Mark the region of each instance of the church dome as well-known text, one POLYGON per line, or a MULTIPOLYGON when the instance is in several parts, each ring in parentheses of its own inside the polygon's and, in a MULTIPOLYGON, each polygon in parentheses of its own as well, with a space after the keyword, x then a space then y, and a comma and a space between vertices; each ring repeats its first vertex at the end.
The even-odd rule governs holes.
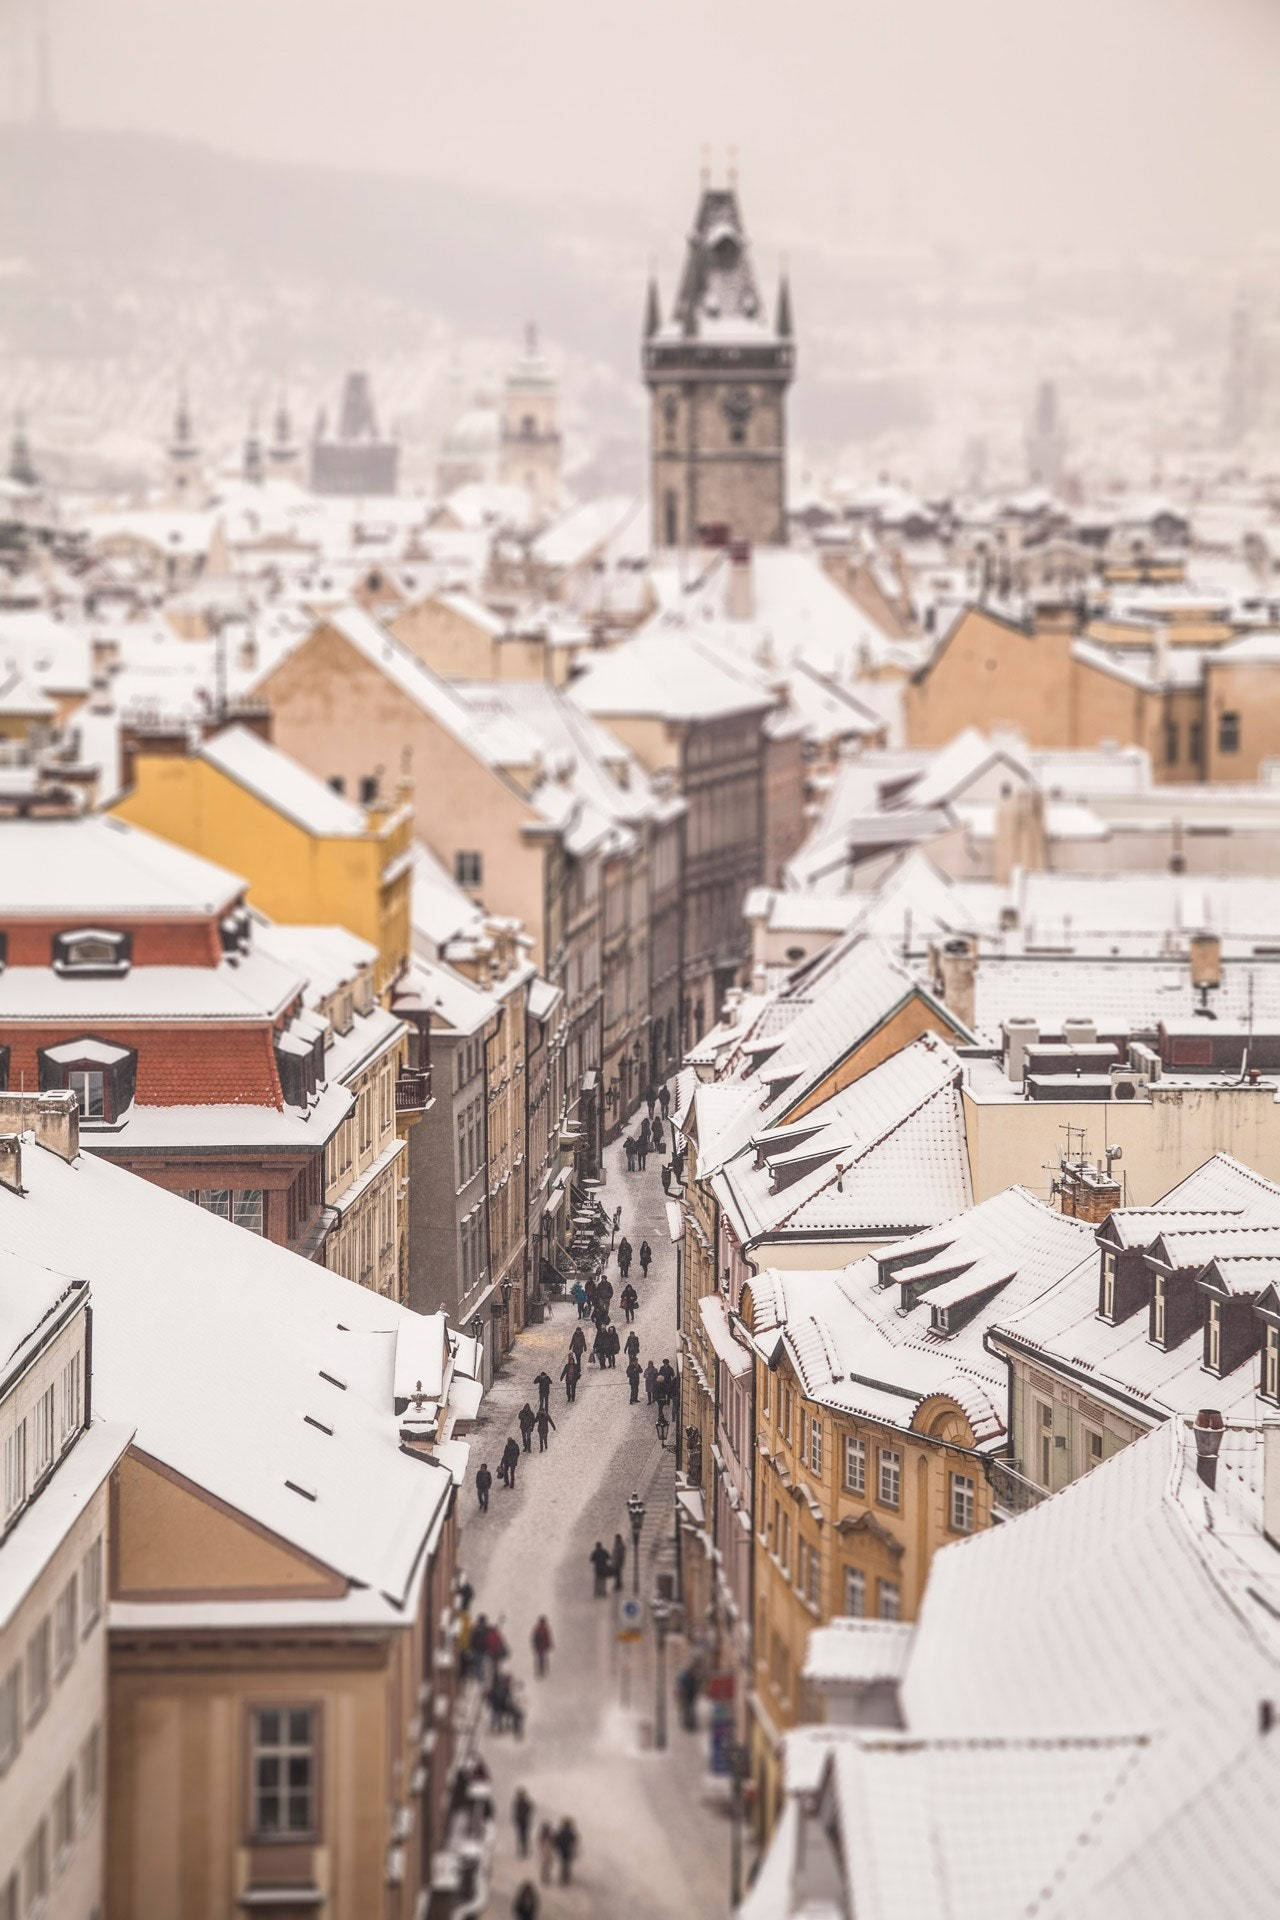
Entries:
POLYGON ((496 454, 501 442, 501 421, 498 409, 485 405, 475 405, 465 411, 446 432, 442 445, 442 453, 447 458, 474 458, 496 454))

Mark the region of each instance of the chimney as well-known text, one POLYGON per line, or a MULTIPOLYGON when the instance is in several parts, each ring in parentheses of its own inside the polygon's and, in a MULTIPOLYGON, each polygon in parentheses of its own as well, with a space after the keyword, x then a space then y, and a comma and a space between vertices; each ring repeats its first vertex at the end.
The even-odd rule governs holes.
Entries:
POLYGON ((727 618, 734 621, 747 621, 754 618, 755 610, 754 586, 751 544, 745 541, 736 541, 730 544, 726 587, 725 612, 727 618))
MULTIPOLYGON (((1197 1471, 1200 1478, 1211 1491, 1215 1488, 1219 1454, 1223 1437, 1224 1422, 1220 1409, 1202 1408, 1197 1414, 1192 1429, 1195 1438, 1197 1454, 1197 1471)), ((1264 1495, 1264 1522, 1265 1526, 1266 1499, 1264 1495)), ((1280 1499, 1280 1488, 1276 1496, 1280 1499)))
POLYGON ((1008 1020, 1002 1024, 1006 1076, 1011 1082, 1021 1083, 1024 1078, 1026 1049, 1037 1043, 1039 1036, 1038 1023, 1033 1019, 1021 1017, 1008 1020))
POLYGON ((21 1141, 17 1135, 0 1135, 0 1186, 18 1194, 23 1193, 22 1178, 21 1141))
POLYGON ((1064 1214, 1099 1226, 1121 1203, 1121 1184, 1110 1173, 1094 1167, 1070 1163, 1064 1160, 1060 1165, 1059 1178, 1061 1197, 1061 1210, 1064 1214))
POLYGON ((37 1143, 55 1153, 69 1163, 74 1163, 78 1154, 78 1135, 79 1107, 75 1094, 69 1091, 55 1090, 39 1094, 37 1099, 35 1132, 37 1143))
POLYGON ((1190 970, 1192 987, 1203 991, 1221 986, 1221 955, 1220 938, 1207 930, 1192 934, 1189 945, 1190 970))
POLYGON ((1274 1547, 1280 1548, 1280 1419, 1269 1419, 1262 1422, 1264 1454, 1263 1465, 1263 1533, 1274 1547))
POLYGON ((946 1005, 965 1026, 971 1028, 974 1020, 977 959, 977 941, 969 936, 955 936, 944 941, 939 957, 942 997, 946 1005))

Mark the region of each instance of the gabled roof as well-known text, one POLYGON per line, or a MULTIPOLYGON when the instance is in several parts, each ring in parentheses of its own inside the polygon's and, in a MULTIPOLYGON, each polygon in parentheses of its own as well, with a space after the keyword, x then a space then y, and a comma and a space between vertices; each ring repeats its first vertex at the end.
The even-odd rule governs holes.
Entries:
POLYGON ((328 838, 362 838, 371 833, 364 810, 347 800, 304 767, 248 729, 238 724, 204 741, 198 750, 200 758, 313 836, 328 838))
POLYGON ((0 822, 0 913, 9 918, 48 918, 67 925, 78 918, 89 924, 117 925, 122 920, 146 918, 206 918, 221 914, 242 895, 248 883, 225 869, 110 815, 85 815, 70 819, 18 820, 0 822))

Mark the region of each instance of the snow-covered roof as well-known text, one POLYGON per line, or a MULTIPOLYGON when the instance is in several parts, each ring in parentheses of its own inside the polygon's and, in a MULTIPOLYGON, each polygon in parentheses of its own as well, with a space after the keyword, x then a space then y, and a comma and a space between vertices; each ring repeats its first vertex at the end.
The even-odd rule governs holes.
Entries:
POLYGON ((0 822, 0 909, 6 917, 48 918, 64 924, 76 916, 113 925, 123 919, 205 917, 223 913, 244 892, 247 882, 220 867, 115 817, 87 815, 71 819, 31 819, 0 822))
POLYGON ((776 703, 775 697, 727 668, 697 643, 681 625, 654 624, 608 651, 591 653, 583 662, 583 672, 570 684, 570 697, 587 712, 598 716, 623 715, 654 716, 675 722, 705 720, 736 714, 764 713, 776 703))
POLYGON ((364 810, 350 802, 301 765, 245 727, 236 724, 204 742, 198 750, 201 758, 310 834, 319 837, 354 838, 367 836, 369 830, 364 810))
MULTIPOLYGON (((253 948, 247 954, 223 958, 217 966, 135 966, 119 976, 55 972, 51 967, 15 966, 0 970, 0 1021, 64 1026, 67 1022, 148 1024, 158 1022, 206 1020, 237 1023, 275 1019, 302 991, 302 982, 293 968, 253 948)), ((6 827, 0 824, 0 856, 6 827)))
POLYGON ((94 1307, 94 1399, 104 1416, 134 1425, 139 1450, 351 1582, 353 1606, 365 1587, 407 1614, 422 1567, 422 1543, 451 1495, 451 1474, 402 1452, 392 1400, 396 1342, 409 1310, 102 1161, 82 1153, 72 1165, 30 1143, 24 1153, 24 1194, 0 1190, 0 1251, 90 1280, 94 1307))

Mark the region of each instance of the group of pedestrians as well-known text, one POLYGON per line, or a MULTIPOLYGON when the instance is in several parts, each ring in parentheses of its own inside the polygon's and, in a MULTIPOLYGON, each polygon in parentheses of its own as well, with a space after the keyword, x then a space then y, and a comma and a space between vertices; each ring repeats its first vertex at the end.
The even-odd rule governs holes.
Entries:
MULTIPOLYGON (((535 1376, 534 1383, 538 1392, 538 1406, 536 1412, 527 1399, 516 1417, 523 1445, 518 1445, 513 1435, 509 1436, 499 1457, 498 1477, 508 1490, 514 1490, 516 1473, 522 1453, 532 1453, 532 1433, 537 1432, 540 1452, 546 1452, 550 1432, 557 1430, 550 1408, 551 1378, 544 1368, 535 1376)), ((487 1512, 493 1483, 493 1475, 487 1461, 483 1460, 474 1477, 480 1512, 487 1512)))
MULTIPOLYGON (((660 1156, 666 1148, 665 1126, 670 1126, 671 1092, 665 1083, 657 1088, 650 1086, 645 1097, 647 1112, 635 1134, 628 1135, 623 1143, 628 1172, 645 1171, 650 1152, 660 1156)), ((664 1180, 664 1191, 669 1190, 669 1175, 664 1180)), ((676 1150, 673 1130, 671 1143, 674 1156, 676 1150)))
MULTIPOLYGON (((557 1824, 550 1817, 540 1820, 534 1840, 535 1803, 525 1787, 520 1784, 514 1795, 511 1812, 518 1857, 529 1859, 531 1840, 536 1844, 540 1881, 545 1886, 551 1884, 558 1864, 560 1885, 571 1884, 573 1866, 581 1847, 581 1839, 575 1822, 566 1814, 557 1824)), ((540 1901, 537 1887, 527 1878, 518 1889, 513 1902, 513 1920, 538 1920, 540 1901)))
POLYGON ((627 1549, 621 1533, 615 1533, 612 1549, 607 1548, 598 1539, 588 1559, 593 1574, 595 1598, 604 1597, 609 1590, 610 1578, 615 1592, 621 1589, 627 1549))

